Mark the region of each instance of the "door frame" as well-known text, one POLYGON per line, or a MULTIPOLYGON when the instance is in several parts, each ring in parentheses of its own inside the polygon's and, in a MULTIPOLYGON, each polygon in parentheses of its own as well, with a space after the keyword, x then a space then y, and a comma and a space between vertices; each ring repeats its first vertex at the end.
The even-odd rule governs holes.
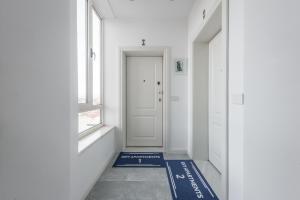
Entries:
MULTIPOLYGON (((191 45, 189 50, 191 54, 189 66, 189 105, 190 103, 189 112, 189 146, 188 153, 190 157, 194 159, 207 161, 209 160, 208 155, 208 120, 208 109, 204 110, 201 106, 201 115, 197 115, 196 108, 197 110, 197 102, 199 94, 195 92, 199 85, 197 85, 199 78, 197 78, 194 72, 201 66, 203 69, 208 70, 208 43, 222 28, 222 36, 223 62, 226 72, 226 124, 226 133, 224 137, 225 142, 222 147, 223 158, 224 160, 222 168, 221 183, 222 184, 219 199, 229 200, 229 121, 229 94, 230 90, 229 83, 229 63, 228 65, 229 49, 229 0, 216 1, 210 8, 202 8, 207 10, 206 15, 202 22, 198 26, 195 32, 190 37, 188 41, 191 45), (194 141, 198 141, 200 134, 202 145, 196 145, 194 141), (198 59, 195 55, 199 55, 198 59), (196 153, 200 151, 200 155, 196 153), (199 123, 199 118, 202 123, 199 123), (200 124, 202 127, 198 128, 200 124)), ((207 90, 201 91, 207 95, 209 91, 208 83, 208 79, 201 82, 201 83, 205 82, 201 89, 206 88, 207 90)), ((208 108, 208 100, 202 103, 208 108)), ((204 73, 208 75, 208 71, 204 71, 204 73)))
POLYGON ((126 86, 127 88, 126 81, 127 76, 126 74, 127 56, 144 56, 144 57, 148 56, 163 57, 163 117, 163 144, 162 148, 152 147, 138 147, 139 150, 157 151, 168 152, 169 115, 169 96, 170 88, 169 84, 170 74, 170 47, 119 47, 120 71, 120 91, 121 89, 120 98, 120 129, 122 141, 121 142, 123 150, 124 151, 128 150, 127 144, 127 119, 127 113, 126 109, 127 105, 126 93, 127 95, 126 86))

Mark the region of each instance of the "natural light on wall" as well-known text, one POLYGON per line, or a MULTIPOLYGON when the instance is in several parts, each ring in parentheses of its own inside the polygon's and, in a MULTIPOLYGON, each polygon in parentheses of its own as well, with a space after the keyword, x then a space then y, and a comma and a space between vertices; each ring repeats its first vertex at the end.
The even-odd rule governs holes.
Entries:
POLYGON ((78 53, 78 103, 86 103, 87 89, 87 48, 86 33, 87 35, 86 26, 87 15, 86 12, 86 5, 85 0, 78 0, 78 12, 77 33, 78 41, 77 39, 78 53))
POLYGON ((102 63, 101 65, 102 58, 101 37, 102 33, 101 20, 90 2, 85 0, 78 0, 78 19, 77 23, 78 53, 78 103, 79 107, 78 118, 78 131, 80 137, 84 136, 100 127, 102 124, 102 76, 102 63))

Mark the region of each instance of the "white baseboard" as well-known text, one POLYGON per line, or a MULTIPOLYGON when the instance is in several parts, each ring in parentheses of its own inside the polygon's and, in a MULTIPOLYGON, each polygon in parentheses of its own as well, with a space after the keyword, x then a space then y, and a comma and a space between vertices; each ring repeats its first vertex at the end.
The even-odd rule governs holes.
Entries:
POLYGON ((124 149, 123 147, 123 152, 162 152, 172 154, 188 155, 187 154, 187 150, 185 149, 172 149, 166 150, 162 147, 125 147, 124 149))

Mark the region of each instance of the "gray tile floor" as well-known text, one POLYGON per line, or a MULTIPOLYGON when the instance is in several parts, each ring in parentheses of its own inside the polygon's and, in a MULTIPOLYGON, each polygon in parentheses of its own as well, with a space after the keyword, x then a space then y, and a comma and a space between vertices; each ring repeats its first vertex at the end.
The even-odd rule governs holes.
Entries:
POLYGON ((216 194, 219 198, 221 197, 222 185, 222 179, 221 175, 213 165, 208 161, 194 161, 197 166, 205 177, 205 178, 212 188, 216 194))
MULTIPOLYGON (((164 168, 112 168, 113 161, 107 168, 104 173, 95 185, 86 199, 87 200, 172 200, 170 189, 167 176, 166 169, 164 168)), ((187 155, 164 154, 164 158, 167 160, 184 159, 190 159, 187 155)), ((206 167, 208 166, 200 162, 200 167, 206 167)))

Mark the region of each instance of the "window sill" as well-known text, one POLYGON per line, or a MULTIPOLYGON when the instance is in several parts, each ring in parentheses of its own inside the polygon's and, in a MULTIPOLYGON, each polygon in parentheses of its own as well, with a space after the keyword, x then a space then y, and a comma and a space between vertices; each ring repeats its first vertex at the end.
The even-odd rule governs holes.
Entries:
POLYGON ((99 129, 88 135, 80 139, 79 138, 78 145, 78 153, 80 154, 93 144, 98 140, 104 136, 111 131, 114 127, 112 126, 104 126, 99 129))

